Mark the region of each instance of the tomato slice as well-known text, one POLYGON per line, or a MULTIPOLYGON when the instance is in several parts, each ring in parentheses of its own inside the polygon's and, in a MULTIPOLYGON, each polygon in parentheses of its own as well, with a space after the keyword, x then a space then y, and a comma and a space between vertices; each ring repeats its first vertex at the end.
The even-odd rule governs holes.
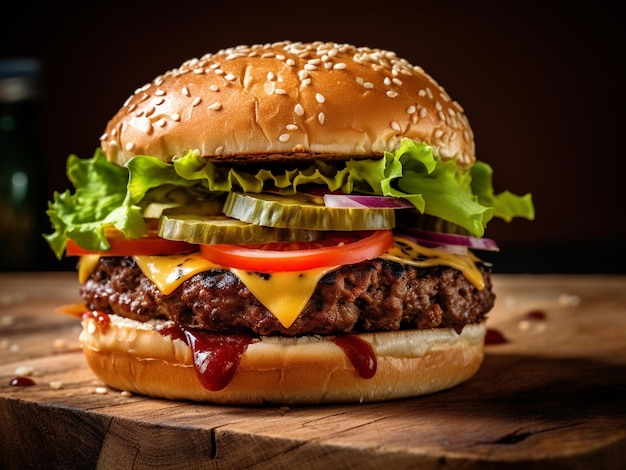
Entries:
POLYGON ((275 272, 287 272, 300 271, 322 267, 352 264, 377 257, 386 252, 393 244, 393 233, 389 230, 368 232, 337 232, 330 233, 322 240, 307 242, 292 242, 270 243, 263 245, 242 245, 208 244, 200 245, 200 251, 203 257, 222 266, 268 273, 275 272))
POLYGON ((110 249, 106 251, 94 251, 83 248, 73 241, 69 239, 66 248, 66 256, 79 256, 93 254, 97 254, 101 256, 135 256, 170 255, 197 250, 197 246, 183 241, 173 240, 168 240, 154 235, 150 235, 137 239, 129 239, 125 238, 121 235, 107 236, 110 245, 110 249))

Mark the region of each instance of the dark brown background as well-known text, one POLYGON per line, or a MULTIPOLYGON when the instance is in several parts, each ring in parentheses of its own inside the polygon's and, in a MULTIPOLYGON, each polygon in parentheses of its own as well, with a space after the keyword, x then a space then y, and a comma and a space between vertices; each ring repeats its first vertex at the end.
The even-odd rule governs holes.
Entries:
MULTIPOLYGON (((42 59, 44 96, 41 114, 42 169, 46 194, 67 188, 63 163, 70 153, 91 157, 107 121, 137 87, 187 59, 229 46, 289 39, 296 41, 326 40, 389 49, 426 69, 465 109, 475 133, 479 158, 490 163, 494 169, 496 190, 533 193, 537 212, 536 221, 518 220, 509 225, 495 221, 489 224, 487 235, 497 239, 503 251, 494 259, 497 272, 626 272, 623 186, 626 157, 621 147, 624 129, 624 85, 621 13, 616 2, 590 2, 574 5, 551 1, 534 3, 429 1, 365 3, 320 0, 316 2, 136 2, 128 1, 61 9, 48 4, 38 8, 27 2, 4 2, 0 16, 0 57, 30 56, 42 59)), ((45 250, 40 269, 72 268, 71 263, 57 263, 45 250)))

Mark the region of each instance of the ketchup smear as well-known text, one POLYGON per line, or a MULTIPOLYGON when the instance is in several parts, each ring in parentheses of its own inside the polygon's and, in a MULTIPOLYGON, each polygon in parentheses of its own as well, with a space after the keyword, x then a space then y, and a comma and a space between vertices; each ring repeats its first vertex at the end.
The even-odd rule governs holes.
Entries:
POLYGON ((376 374, 377 364, 376 356, 370 344, 363 340, 355 336, 338 336, 333 339, 333 342, 342 349, 357 371, 360 377, 367 379, 371 378, 376 374))
POLYGON ((499 331, 495 329, 488 329, 485 337, 484 344, 487 345, 499 344, 508 343, 508 339, 504 335, 504 334, 499 331))
MULTIPOLYGON (((195 369, 198 377, 202 385, 209 390, 216 391, 223 389, 232 379, 237 369, 241 359, 249 344, 253 342, 254 337, 246 333, 234 334, 212 334, 175 324, 159 330, 162 335, 182 340, 192 349, 195 369)), ((376 371, 377 365, 375 353, 369 344, 355 336, 338 336, 333 339, 334 343, 343 350, 357 371, 360 377, 367 379, 373 377, 376 371)))
POLYGON ((182 339, 192 349, 195 368, 198 378, 203 386, 210 391, 217 391, 223 389, 232 379, 243 355, 248 345, 252 343, 253 337, 248 334, 213 334, 183 327, 179 325, 175 325, 164 329, 160 332, 165 335, 171 335, 175 339, 182 339))
POLYGON ((99 329, 101 333, 106 333, 107 330, 111 322, 111 320, 108 314, 104 312, 100 311, 90 311, 82 314, 82 319, 86 319, 90 318, 96 320, 99 329))
POLYGON ((28 377, 19 376, 14 378, 9 382, 9 385, 14 386, 31 386, 36 385, 36 382, 28 377))

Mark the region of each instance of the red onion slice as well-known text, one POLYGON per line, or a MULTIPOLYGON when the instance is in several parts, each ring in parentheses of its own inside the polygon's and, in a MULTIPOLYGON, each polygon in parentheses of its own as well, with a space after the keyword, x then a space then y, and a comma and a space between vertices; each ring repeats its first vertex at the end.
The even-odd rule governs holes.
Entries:
POLYGON ((328 193, 324 195, 324 202, 327 207, 340 208, 380 209, 405 209, 414 208, 414 206, 404 199, 394 197, 369 195, 343 194, 336 194, 328 193))
POLYGON ((485 251, 500 251, 494 240, 487 238, 479 238, 470 236, 437 232, 433 232, 421 230, 399 230, 403 235, 407 235, 417 240, 421 244, 432 247, 441 246, 456 246, 485 251))

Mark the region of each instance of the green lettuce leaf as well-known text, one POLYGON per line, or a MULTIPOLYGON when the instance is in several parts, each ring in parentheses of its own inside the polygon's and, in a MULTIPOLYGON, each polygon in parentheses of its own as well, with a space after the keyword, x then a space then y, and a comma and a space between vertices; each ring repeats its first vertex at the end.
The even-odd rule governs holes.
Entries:
POLYGON ((279 165, 251 171, 244 167, 231 167, 211 162, 193 151, 177 157, 170 164, 149 156, 135 156, 124 168, 109 162, 100 148, 91 159, 81 159, 72 154, 68 159, 67 171, 75 192, 55 193, 47 211, 54 230, 52 234, 44 235, 57 256, 62 257, 68 239, 89 250, 106 250, 109 246, 105 236, 105 228, 112 225, 130 238, 140 237, 146 230, 141 208, 150 202, 186 204, 221 195, 232 190, 257 193, 270 188, 277 189, 286 194, 294 194, 302 184, 320 184, 331 190, 400 197, 410 201, 418 211, 456 224, 475 236, 482 236, 487 222, 494 216, 509 220, 514 217, 534 218, 534 210, 531 195, 518 196, 506 191, 495 195, 492 185, 492 171, 488 164, 479 161, 469 170, 459 170, 453 160, 445 161, 434 155, 432 147, 405 138, 397 151, 385 153, 382 158, 341 162, 314 162, 305 167, 283 168, 279 165))
POLYGON ((535 215, 532 200, 532 196, 528 193, 522 196, 515 195, 507 190, 495 195, 492 184, 492 176, 493 170, 488 164, 478 161, 470 168, 472 190, 477 196, 480 203, 486 206, 492 207, 494 216, 501 218, 509 222, 515 217, 522 217, 533 221, 535 215))
POLYGON ((75 155, 69 155, 67 162, 67 175, 75 190, 74 194, 68 190, 62 193, 54 193, 53 201, 49 202, 47 213, 54 229, 52 234, 44 235, 57 257, 62 258, 68 239, 71 239, 81 246, 94 250, 105 250, 110 247, 104 233, 106 226, 113 226, 121 230, 129 237, 138 237, 145 232, 145 223, 139 207, 129 204, 126 200, 128 173, 126 169, 108 162, 104 153, 99 148, 92 159, 81 159, 75 155))

